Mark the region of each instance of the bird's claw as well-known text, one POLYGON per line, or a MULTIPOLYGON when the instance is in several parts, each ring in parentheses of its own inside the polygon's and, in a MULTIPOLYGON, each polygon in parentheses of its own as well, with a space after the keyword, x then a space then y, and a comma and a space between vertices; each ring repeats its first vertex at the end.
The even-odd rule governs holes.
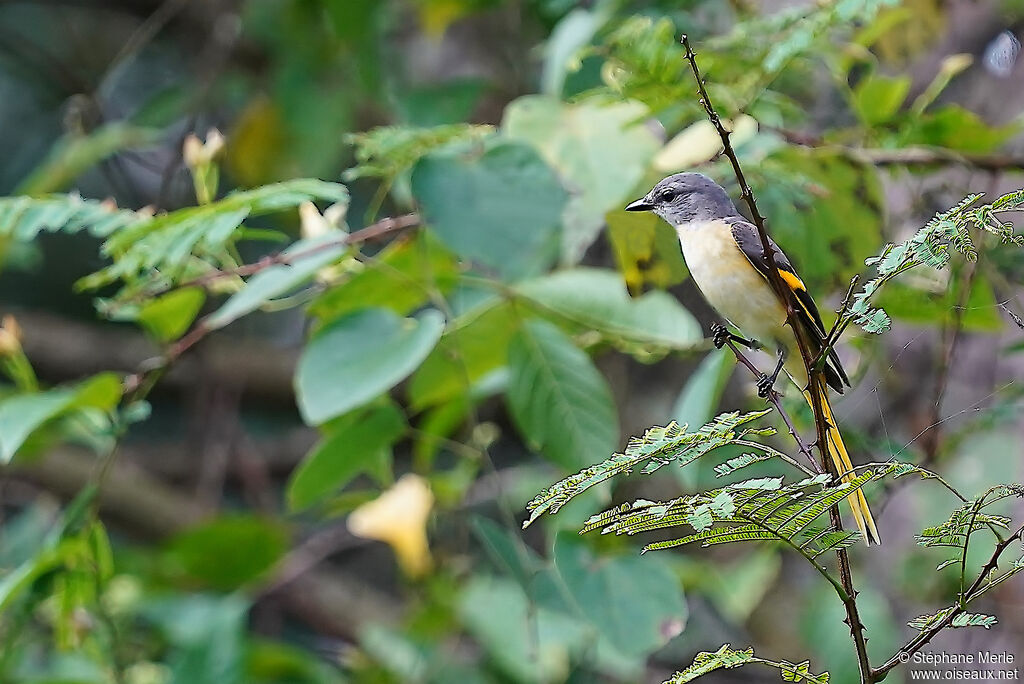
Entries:
POLYGON ((768 399, 773 391, 773 387, 775 378, 771 377, 766 374, 762 373, 756 381, 757 392, 759 397, 768 399))
POLYGON ((731 338, 731 336, 726 326, 720 323, 715 323, 711 325, 712 339, 714 345, 716 349, 722 349, 731 338))

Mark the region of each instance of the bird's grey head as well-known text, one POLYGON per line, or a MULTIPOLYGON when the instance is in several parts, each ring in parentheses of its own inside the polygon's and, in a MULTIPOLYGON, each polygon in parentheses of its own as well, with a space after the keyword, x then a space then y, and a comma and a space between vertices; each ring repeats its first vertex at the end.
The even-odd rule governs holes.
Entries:
POLYGON ((697 173, 678 173, 663 179, 644 197, 628 205, 626 211, 652 211, 673 226, 680 226, 699 221, 706 221, 738 215, 736 208, 724 189, 705 175, 697 173))

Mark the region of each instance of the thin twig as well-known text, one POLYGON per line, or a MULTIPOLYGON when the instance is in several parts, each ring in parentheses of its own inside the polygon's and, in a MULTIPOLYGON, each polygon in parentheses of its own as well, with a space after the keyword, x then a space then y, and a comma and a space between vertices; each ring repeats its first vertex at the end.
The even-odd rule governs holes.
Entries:
MULTIPOLYGON (((396 217, 387 218, 353 233, 339 235, 338 239, 324 242, 312 247, 287 254, 280 253, 266 257, 254 263, 246 264, 230 270, 214 271, 182 284, 178 287, 203 285, 222 278, 252 275, 276 265, 287 265, 329 249, 362 243, 396 233, 419 224, 420 220, 418 214, 407 214, 396 217)), ((139 369, 125 380, 125 391, 130 394, 145 393, 166 368, 215 329, 209 325, 207 318, 198 322, 190 332, 168 347, 161 357, 144 362, 139 369)))
POLYGON ((276 265, 288 265, 312 255, 338 247, 368 242, 420 224, 419 214, 411 213, 393 217, 385 218, 358 231, 348 234, 340 234, 338 239, 326 241, 309 248, 288 253, 278 253, 266 256, 255 262, 224 270, 214 270, 188 281, 182 283, 177 287, 205 286, 212 282, 225 278, 249 276, 276 265))
MULTIPOLYGON (((790 294, 777 268, 764 220, 757 207, 756 202, 731 143, 729 133, 723 125, 710 100, 698 67, 695 54, 685 33, 680 39, 686 51, 686 57, 696 80, 700 101, 723 143, 724 151, 731 163, 743 197, 749 209, 761 242, 763 259, 767 267, 767 279, 781 302, 785 303, 787 321, 794 333, 807 373, 809 388, 813 389, 819 380, 820 371, 816 373, 813 364, 814 356, 806 332, 798 323, 790 294)), ((850 628, 856 651, 862 682, 871 682, 872 673, 867 651, 863 625, 860 619, 847 549, 841 549, 836 552, 843 591, 839 594, 847 614, 846 622, 850 628)), ((828 436, 829 427, 818 391, 809 391, 817 435, 817 445, 822 457, 822 465, 838 478, 837 469, 831 464, 827 454, 829 441, 828 436)), ((838 532, 843 530, 838 505, 830 509, 831 523, 838 532)))
MULTIPOLYGON (((796 430, 792 419, 782 406, 780 393, 772 388, 768 394, 767 399, 782 418, 802 455, 806 458, 819 475, 823 472, 819 464, 796 430)), ((726 343, 738 361, 752 372, 756 378, 764 375, 749 358, 743 354, 733 340, 728 339, 726 343)))
POLYGON ((1010 536, 996 545, 991 556, 959 604, 938 622, 909 641, 881 666, 871 671, 871 682, 881 682, 891 669, 902 663, 928 643, 934 636, 944 629, 959 615, 965 612, 968 604, 999 583, 1015 571, 1012 571, 983 587, 985 581, 997 567, 1001 555, 1013 542, 1024 537, 1024 524, 1010 536))

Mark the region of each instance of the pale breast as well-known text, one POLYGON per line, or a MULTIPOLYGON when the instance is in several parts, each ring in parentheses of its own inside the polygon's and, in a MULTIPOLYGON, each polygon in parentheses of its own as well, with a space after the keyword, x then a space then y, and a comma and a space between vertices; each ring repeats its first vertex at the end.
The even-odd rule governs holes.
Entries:
POLYGON ((693 279, 708 302, 723 317, 746 334, 769 346, 776 341, 788 342, 788 329, 784 328, 786 313, 765 280, 752 266, 740 250, 732 236, 730 226, 723 221, 718 220, 709 222, 676 227, 686 264, 693 279))

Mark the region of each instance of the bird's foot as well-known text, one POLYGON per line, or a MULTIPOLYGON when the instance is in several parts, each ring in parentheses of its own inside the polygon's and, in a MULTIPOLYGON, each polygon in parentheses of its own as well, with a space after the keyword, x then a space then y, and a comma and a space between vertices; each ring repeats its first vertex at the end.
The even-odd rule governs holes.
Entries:
POLYGON ((715 347, 720 349, 730 342, 735 342, 749 349, 756 350, 762 348, 761 344, 754 340, 745 338, 730 332, 724 324, 714 322, 711 326, 712 340, 715 347))
POLYGON ((724 347, 731 338, 731 334, 723 324, 719 323, 713 323, 711 327, 712 338, 715 348, 720 349, 724 347))
POLYGON ((776 377, 762 373, 756 381, 757 392, 759 397, 767 399, 770 397, 774 390, 773 388, 776 377))

